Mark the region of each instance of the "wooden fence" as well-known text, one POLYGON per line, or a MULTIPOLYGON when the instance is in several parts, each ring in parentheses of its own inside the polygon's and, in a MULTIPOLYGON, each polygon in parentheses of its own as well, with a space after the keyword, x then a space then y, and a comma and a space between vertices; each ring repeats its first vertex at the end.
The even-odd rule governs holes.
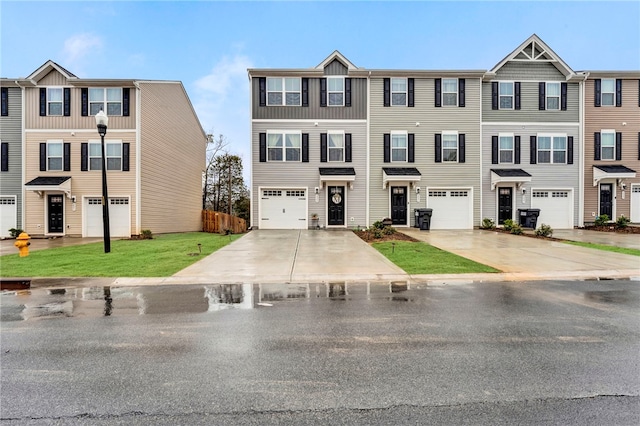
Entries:
POLYGON ((247 225, 244 219, 224 213, 208 210, 202 210, 202 223, 204 232, 215 233, 225 233, 229 231, 235 234, 243 233, 247 231, 247 225))

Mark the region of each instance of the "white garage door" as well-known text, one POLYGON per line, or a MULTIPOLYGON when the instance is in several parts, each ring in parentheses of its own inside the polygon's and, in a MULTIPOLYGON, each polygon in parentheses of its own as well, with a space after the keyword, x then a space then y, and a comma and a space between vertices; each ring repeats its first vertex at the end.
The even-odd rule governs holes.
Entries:
POLYGON ((6 197, 0 197, 0 237, 10 237, 9 229, 16 228, 17 226, 17 213, 16 196, 8 196, 6 197))
POLYGON ((262 189, 260 203, 260 222, 259 227, 262 229, 307 229, 307 217, 306 219, 307 206, 306 189, 262 189))
POLYGON ((538 227, 542 224, 550 225, 552 229, 569 229, 573 228, 573 192, 569 190, 545 190, 533 189, 532 192, 531 208, 541 209, 537 222, 538 227))
POLYGON ((640 223, 640 185, 631 185, 631 204, 630 221, 636 223, 640 223))
POLYGON ((430 189, 428 193, 427 207, 433 209, 431 221, 431 229, 473 229, 473 199, 471 189, 430 189))
MULTIPOLYGON (((129 198, 110 198, 109 211, 110 237, 130 237, 130 213, 129 198)), ((103 231, 102 206, 101 197, 86 198, 85 205, 85 237, 103 237, 103 231)))

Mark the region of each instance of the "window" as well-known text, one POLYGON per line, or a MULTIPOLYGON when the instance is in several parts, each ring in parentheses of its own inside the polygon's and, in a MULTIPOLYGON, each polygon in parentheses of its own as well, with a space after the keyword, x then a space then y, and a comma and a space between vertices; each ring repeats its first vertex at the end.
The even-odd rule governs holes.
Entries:
POLYGON ((601 106, 615 106, 615 101, 616 83, 615 79, 601 79, 601 106))
POLYGON ((538 145, 537 150, 538 157, 537 159, 538 163, 544 163, 565 164, 567 156, 567 139, 566 135, 538 135, 537 141, 538 145))
POLYGON ((601 160, 615 160, 615 132, 611 130, 603 130, 601 133, 601 160))
POLYGON ((457 106, 458 92, 458 79, 442 79, 442 104, 445 106, 457 106))
POLYGON ((47 115, 52 116, 63 116, 63 88, 47 88, 47 115))
POLYGON ((328 88, 328 106, 344 106, 344 78, 333 78, 327 78, 328 88))
POLYGON ((407 106, 407 79, 403 78, 391 78, 391 106, 407 106))
POLYGON ((89 88, 88 92, 89 100, 89 111, 90 115, 96 115, 101 110, 105 111, 106 114, 110 116, 122 116, 122 88, 89 88))
POLYGON ((63 171, 63 142, 59 141, 51 142, 51 141, 47 143, 47 171, 63 171))
MULTIPOLYGON (((107 170, 122 170, 122 144, 119 142, 105 142, 106 160, 107 170)), ((102 170, 101 149, 101 143, 89 143, 89 170, 102 170)))
POLYGON ((396 162, 407 161, 407 133, 391 133, 391 161, 396 162))
POLYGON ((513 134, 499 134, 499 163, 514 163, 514 138, 513 134))
POLYGON ((561 83, 557 82, 553 82, 551 83, 546 83, 546 110, 560 110, 561 83))
POLYGON ((514 87, 513 82, 499 82, 499 109, 513 109, 514 87))
POLYGON ((270 106, 277 106, 281 105, 292 106, 301 106, 301 78, 267 78, 267 104, 270 106))
POLYGON ((336 161, 334 162, 340 162, 344 161, 344 134, 340 133, 329 133, 327 136, 328 142, 327 146, 328 150, 328 162, 336 161))
POLYGON ((458 150, 458 137, 457 133, 448 133, 442 132, 442 162, 457 162, 458 158, 457 154, 458 150))
POLYGON ((301 133, 267 133, 267 161, 301 161, 301 133))

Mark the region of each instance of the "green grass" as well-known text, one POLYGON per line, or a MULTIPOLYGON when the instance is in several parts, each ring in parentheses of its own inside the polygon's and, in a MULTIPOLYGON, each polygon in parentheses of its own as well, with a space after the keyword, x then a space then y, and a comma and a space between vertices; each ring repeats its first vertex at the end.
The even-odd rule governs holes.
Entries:
POLYGON ((636 249, 605 245, 585 242, 569 241, 565 241, 565 243, 578 246, 596 249, 606 251, 636 256, 640 256, 640 250, 636 249))
POLYGON ((191 233, 169 234, 155 236, 153 240, 112 240, 110 253, 104 254, 103 242, 43 250, 31 251, 29 256, 21 258, 17 254, 0 256, 0 276, 5 277, 161 277, 170 276, 240 237, 240 235, 225 236, 216 234, 195 232, 191 233), (199 253, 197 243, 202 244, 202 254, 190 257, 189 253, 199 253))
POLYGON ((445 251, 439 249, 423 242, 418 242, 396 241, 394 248, 392 242, 373 243, 372 246, 394 263, 409 274, 451 274, 474 273, 495 273, 500 271, 493 268, 445 251))

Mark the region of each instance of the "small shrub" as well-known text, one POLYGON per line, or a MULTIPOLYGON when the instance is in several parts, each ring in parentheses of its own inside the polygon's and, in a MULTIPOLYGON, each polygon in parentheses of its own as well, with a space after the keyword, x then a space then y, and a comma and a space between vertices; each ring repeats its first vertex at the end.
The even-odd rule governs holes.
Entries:
POLYGON ((541 226, 535 230, 535 235, 538 236, 547 237, 551 237, 553 234, 553 230, 550 226, 545 224, 541 224, 541 226))
POLYGON ((16 238, 23 232, 25 232, 22 229, 12 228, 8 230, 12 238, 16 238))
POLYGON ((520 226, 522 225, 516 224, 514 222, 510 228, 510 232, 511 234, 520 235, 523 233, 523 228, 520 226))
POLYGON ((382 221, 377 221, 372 224, 372 228, 377 229, 381 229, 385 226, 382 221))
POLYGON ((495 229, 495 223, 493 219, 489 218, 484 218, 482 222, 481 228, 484 229, 495 229))
POLYGON ((506 221, 505 219, 503 226, 505 230, 510 231, 512 230, 514 226, 519 226, 511 219, 507 219, 506 221))
POLYGON ((391 235, 397 232, 395 228, 391 226, 386 226, 381 230, 384 235, 391 235))
POLYGON ((595 221, 595 225, 598 226, 603 226, 607 225, 610 220, 609 216, 607 214, 603 214, 596 217, 595 221))
POLYGON ((616 221, 616 228, 619 229, 623 229, 627 227, 631 220, 623 215, 621 215, 616 221))
POLYGON ((147 229, 148 230, 142 230, 140 236, 141 239, 153 239, 152 231, 147 229))

